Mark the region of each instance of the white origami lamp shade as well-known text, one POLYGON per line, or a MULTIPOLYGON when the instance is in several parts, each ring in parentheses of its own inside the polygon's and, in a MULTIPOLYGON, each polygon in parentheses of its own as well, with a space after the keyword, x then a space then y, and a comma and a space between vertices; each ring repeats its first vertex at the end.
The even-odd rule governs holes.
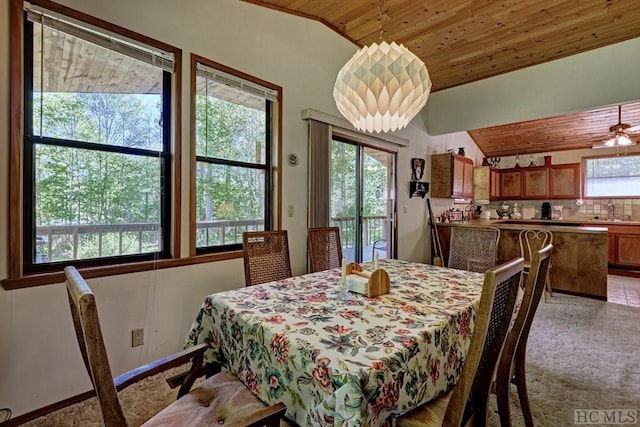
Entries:
POLYGON ((380 44, 374 43, 357 51, 339 72, 335 84, 333 94, 338 110, 357 130, 377 133, 392 131, 405 127, 425 105, 431 89, 431 82, 425 65, 419 58, 403 46, 392 43, 381 42, 380 44))

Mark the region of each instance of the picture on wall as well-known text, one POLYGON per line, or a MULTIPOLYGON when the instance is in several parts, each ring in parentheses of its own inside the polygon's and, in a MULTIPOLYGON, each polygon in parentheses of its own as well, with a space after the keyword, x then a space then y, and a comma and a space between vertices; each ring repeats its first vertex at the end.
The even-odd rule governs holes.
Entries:
POLYGON ((410 196, 411 198, 416 197, 420 197, 424 198, 426 195, 429 189, 429 183, 427 182, 421 182, 411 181, 410 184, 410 196))
POLYGON ((425 160, 426 159, 418 158, 412 158, 411 160, 412 172, 412 177, 411 179, 415 181, 420 181, 422 178, 424 172, 425 160))

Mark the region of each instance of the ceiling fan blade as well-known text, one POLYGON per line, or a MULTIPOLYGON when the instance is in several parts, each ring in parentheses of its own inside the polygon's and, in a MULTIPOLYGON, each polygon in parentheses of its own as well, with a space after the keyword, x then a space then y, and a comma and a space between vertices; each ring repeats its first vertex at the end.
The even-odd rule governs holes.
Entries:
POLYGON ((640 132, 640 125, 636 125, 631 127, 626 130, 627 133, 633 133, 640 132))

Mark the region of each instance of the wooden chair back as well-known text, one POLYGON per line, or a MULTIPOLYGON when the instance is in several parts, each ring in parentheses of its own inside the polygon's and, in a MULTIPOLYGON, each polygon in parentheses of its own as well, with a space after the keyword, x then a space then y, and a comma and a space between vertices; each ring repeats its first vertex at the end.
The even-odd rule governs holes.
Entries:
POLYGON ((473 414, 482 426, 487 417, 487 405, 496 366, 508 333, 519 287, 522 277, 524 262, 523 258, 518 258, 486 271, 482 292, 469 350, 460 376, 452 392, 444 417, 444 425, 458 426, 466 424, 473 414))
POLYGON ((526 378, 524 373, 526 354, 526 347, 531 326, 545 288, 546 279, 551 259, 553 245, 549 244, 533 253, 530 270, 526 281, 524 293, 520 306, 506 341, 498 366, 496 381, 496 392, 500 419, 503 426, 511 425, 509 408, 510 404, 509 396, 510 386, 515 375, 521 406, 525 420, 525 425, 532 426, 533 422, 529 406, 528 397, 526 390, 526 378))
POLYGON ((553 244, 553 235, 550 231, 538 229, 527 229, 521 231, 519 234, 519 240, 521 255, 525 260, 525 269, 528 269, 532 262, 534 254, 535 253, 549 244, 553 244))
POLYGON ((452 227, 451 231, 449 252, 448 267, 453 268, 483 273, 489 269, 495 266, 497 251, 500 235, 500 229, 493 227, 452 227))
POLYGON ((118 398, 103 339, 95 301, 93 293, 77 270, 73 267, 65 267, 67 292, 77 338, 84 363, 94 387, 102 414, 106 426, 122 427, 128 425, 118 398))
POLYGON ((189 392, 196 378, 200 375, 204 352, 209 348, 208 344, 200 344, 133 369, 114 378, 110 368, 99 322, 94 294, 76 269, 71 266, 65 268, 67 290, 73 321, 81 353, 87 370, 95 390, 105 426, 110 427, 126 427, 128 424, 118 398, 117 392, 140 380, 192 361, 192 366, 182 383, 177 400, 145 423, 147 426, 224 424, 227 420, 229 425, 276 427, 280 425, 280 418, 287 408, 281 403, 268 406, 262 402, 236 377, 227 372, 221 372, 203 381, 196 389, 189 392))
POLYGON ((287 230, 277 230, 275 231, 265 231, 243 232, 243 249, 245 276, 245 282, 247 286, 285 279, 292 276, 289 252, 287 230))
POLYGON ((316 272, 330 269, 340 267, 342 262, 342 249, 340 235, 340 231, 338 227, 317 227, 308 229, 308 245, 310 265, 310 272, 316 272))

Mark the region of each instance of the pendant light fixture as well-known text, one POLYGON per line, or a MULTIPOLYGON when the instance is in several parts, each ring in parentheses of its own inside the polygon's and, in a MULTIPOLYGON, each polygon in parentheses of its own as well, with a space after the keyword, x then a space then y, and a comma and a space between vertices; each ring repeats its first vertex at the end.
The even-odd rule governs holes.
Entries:
POLYGON ((426 66, 420 59, 401 44, 383 42, 383 0, 380 0, 380 40, 358 50, 339 72, 334 87, 333 96, 339 111, 357 130, 378 133, 398 130, 405 127, 425 105, 431 89, 431 83, 426 66))

